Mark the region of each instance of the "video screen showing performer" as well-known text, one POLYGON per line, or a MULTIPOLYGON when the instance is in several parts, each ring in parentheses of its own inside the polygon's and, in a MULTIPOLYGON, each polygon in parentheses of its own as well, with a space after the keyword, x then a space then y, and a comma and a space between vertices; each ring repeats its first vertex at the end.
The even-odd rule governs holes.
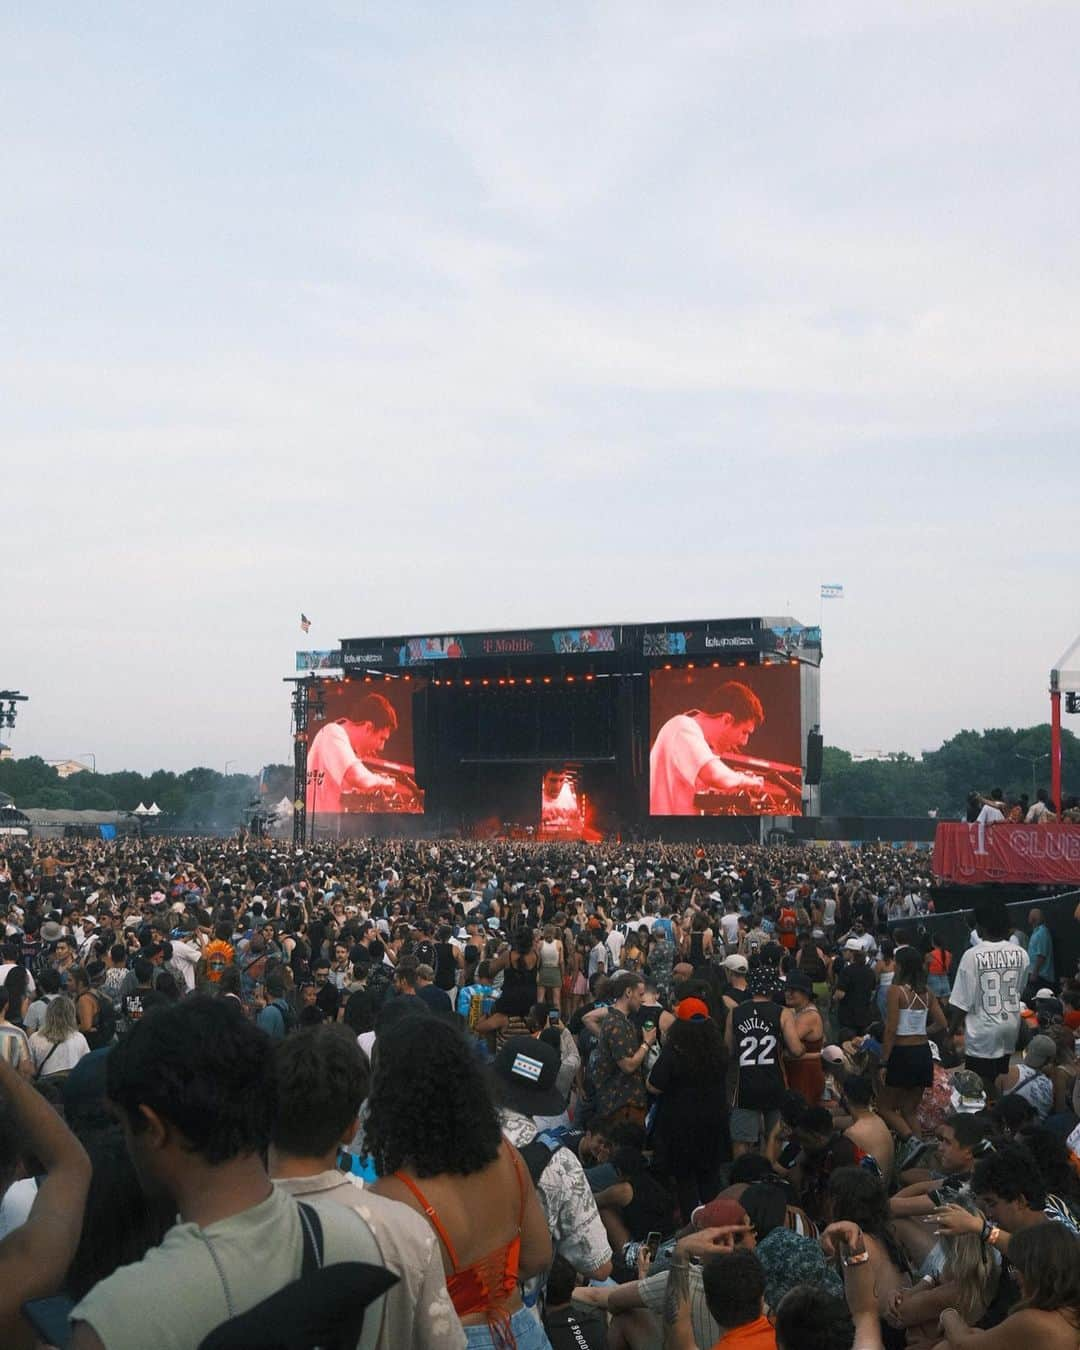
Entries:
POLYGON ((307 811, 316 815, 395 813, 400 814, 424 814, 424 794, 415 781, 412 717, 412 697, 417 688, 416 681, 384 681, 375 692, 369 685, 348 681, 326 681, 322 685, 327 714, 323 722, 312 722, 307 761, 307 811))
POLYGON ((801 815, 802 809, 801 734, 798 667, 769 665, 756 667, 655 670, 651 677, 650 815, 657 816, 726 815, 801 815))
MULTIPOLYGON (((541 782, 541 801, 539 835, 542 840, 572 840, 598 843, 604 836, 598 827, 601 809, 594 792, 585 781, 588 770, 578 763, 566 763, 545 769, 541 782)), ((594 779, 598 776, 594 773, 590 776, 594 779)))

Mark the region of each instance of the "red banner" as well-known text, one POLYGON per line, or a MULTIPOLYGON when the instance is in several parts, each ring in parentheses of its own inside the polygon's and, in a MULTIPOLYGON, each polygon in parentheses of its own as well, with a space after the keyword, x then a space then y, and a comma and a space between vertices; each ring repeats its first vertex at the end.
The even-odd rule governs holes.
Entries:
POLYGON ((932 871, 942 879, 961 884, 980 884, 990 882, 1048 884, 1080 882, 1080 826, 1069 824, 977 824, 941 823, 936 830, 932 871))

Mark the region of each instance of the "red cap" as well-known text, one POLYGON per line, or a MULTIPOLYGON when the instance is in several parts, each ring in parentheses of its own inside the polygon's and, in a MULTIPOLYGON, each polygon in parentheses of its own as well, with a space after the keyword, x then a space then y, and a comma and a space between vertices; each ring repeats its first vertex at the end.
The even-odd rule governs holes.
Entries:
POLYGON ((708 1018, 710 1014, 708 1006, 700 999, 693 997, 688 997, 681 1000, 676 1006, 675 1010, 677 1018, 681 1020, 687 1020, 708 1018))

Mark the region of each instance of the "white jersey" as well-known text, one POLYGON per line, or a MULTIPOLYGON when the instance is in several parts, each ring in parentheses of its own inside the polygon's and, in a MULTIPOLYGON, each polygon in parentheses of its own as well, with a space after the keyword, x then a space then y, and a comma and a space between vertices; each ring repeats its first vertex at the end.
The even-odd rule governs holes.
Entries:
POLYGON ((720 920, 721 927, 725 944, 729 946, 737 946, 739 935, 739 914, 725 913, 720 920))
POLYGON ((955 1007, 965 1011, 965 1051, 976 1058, 996 1059, 1012 1053, 1016 1046, 1020 1023, 1021 997, 1026 984, 1029 965, 1028 953, 1021 947, 1007 941, 981 942, 964 953, 958 966, 949 1002, 955 1007))

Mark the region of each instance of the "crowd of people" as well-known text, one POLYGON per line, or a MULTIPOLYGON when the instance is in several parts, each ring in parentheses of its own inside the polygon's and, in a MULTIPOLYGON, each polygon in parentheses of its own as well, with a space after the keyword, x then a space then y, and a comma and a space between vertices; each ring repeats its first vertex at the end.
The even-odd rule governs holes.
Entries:
POLYGON ((1016 924, 1001 899, 979 900, 967 946, 939 942, 926 856, 873 845, 827 853, 812 848, 384 840, 293 849, 258 839, 8 843, 0 867, 0 1345, 88 1350, 374 1347, 870 1350, 877 1347, 1080 1347, 1080 985, 1040 906, 1016 924))

